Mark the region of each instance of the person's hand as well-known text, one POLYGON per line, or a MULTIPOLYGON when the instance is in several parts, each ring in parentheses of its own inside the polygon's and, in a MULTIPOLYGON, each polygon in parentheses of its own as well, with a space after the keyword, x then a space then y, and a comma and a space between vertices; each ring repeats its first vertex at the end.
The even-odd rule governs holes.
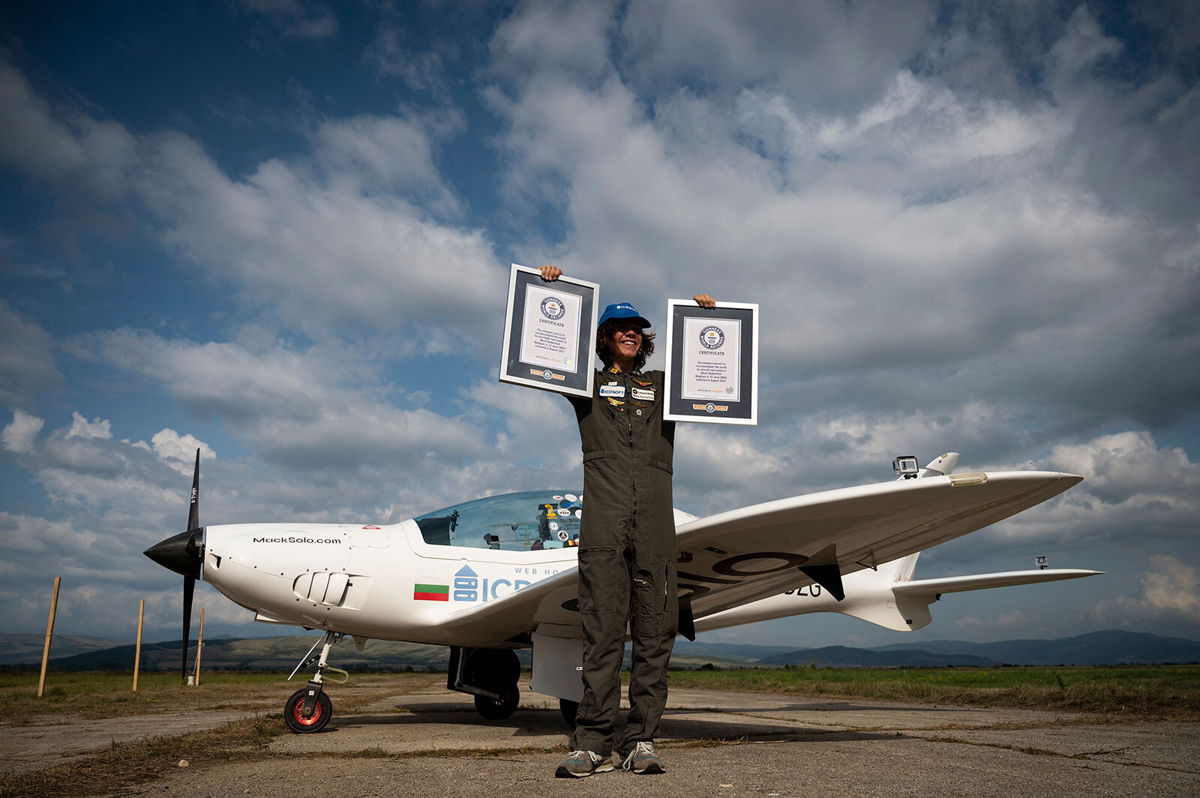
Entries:
POLYGON ((716 301, 710 294, 700 294, 693 297, 694 301, 700 306, 706 308, 716 308, 716 301))
POLYGON ((544 265, 539 268, 539 272, 542 279, 546 281, 556 281, 563 273, 559 267, 552 265, 544 265))

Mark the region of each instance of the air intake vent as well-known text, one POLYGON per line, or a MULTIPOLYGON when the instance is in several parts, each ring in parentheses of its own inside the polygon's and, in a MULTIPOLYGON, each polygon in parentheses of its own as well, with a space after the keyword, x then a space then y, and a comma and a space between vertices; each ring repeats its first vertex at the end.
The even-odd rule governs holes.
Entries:
POLYGON ((297 577, 293 586, 294 594, 301 599, 329 606, 340 607, 345 600, 350 578, 348 574, 341 572, 307 572, 297 577))

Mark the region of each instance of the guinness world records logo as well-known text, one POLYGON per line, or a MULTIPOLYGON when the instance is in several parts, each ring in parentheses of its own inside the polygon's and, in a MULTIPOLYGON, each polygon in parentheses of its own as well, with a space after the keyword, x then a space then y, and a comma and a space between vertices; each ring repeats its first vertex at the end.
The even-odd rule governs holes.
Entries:
POLYGON ((699 336, 699 341, 701 345, 708 349, 713 350, 717 349, 723 345, 725 341, 725 335, 719 326, 709 325, 702 329, 699 336))
POLYGON ((546 318, 557 321, 565 315, 565 307, 562 301, 558 297, 550 296, 543 299, 539 306, 542 313, 546 318))

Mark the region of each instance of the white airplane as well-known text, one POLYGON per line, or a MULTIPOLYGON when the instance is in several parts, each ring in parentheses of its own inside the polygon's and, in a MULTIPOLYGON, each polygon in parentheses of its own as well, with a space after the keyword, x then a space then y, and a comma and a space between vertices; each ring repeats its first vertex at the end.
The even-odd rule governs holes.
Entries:
MULTIPOLYGON (((576 548, 584 497, 577 491, 533 491, 481 498, 391 525, 261 523, 199 526, 199 456, 197 452, 187 531, 164 540, 144 552, 150 559, 184 576, 183 659, 185 673, 195 579, 202 579, 263 622, 322 629, 325 634, 291 674, 315 665, 315 675, 285 703, 284 720, 294 733, 319 732, 333 715, 324 681, 344 682, 349 674, 328 664, 330 647, 348 635, 361 647, 370 638, 450 646, 449 688, 474 695, 477 709, 486 719, 508 718, 519 704, 517 648, 533 648, 532 690, 559 698, 564 717, 572 718, 581 695, 582 640, 577 608, 576 548)), ((1080 482, 1083 477, 1055 472, 952 473, 959 455, 949 452, 918 470, 916 458, 896 458, 899 480, 787 498, 700 518, 675 509, 679 588, 677 601, 680 634, 693 640, 696 632, 815 611, 838 611, 899 631, 920 629, 931 621, 928 606, 943 593, 1091 576, 1099 571, 1048 569, 913 581, 911 577, 918 552, 984 527, 1043 502, 1080 482)))

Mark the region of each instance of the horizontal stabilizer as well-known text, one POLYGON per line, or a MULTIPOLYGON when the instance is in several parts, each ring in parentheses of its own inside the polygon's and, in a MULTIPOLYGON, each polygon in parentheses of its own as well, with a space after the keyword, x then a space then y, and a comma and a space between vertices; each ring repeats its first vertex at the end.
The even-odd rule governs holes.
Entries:
POLYGON ((1081 569, 1039 569, 897 582, 892 587, 894 606, 870 605, 845 612, 886 628, 901 630, 921 629, 932 621, 929 606, 947 593, 1031 584, 1092 576, 1103 572, 1081 569))

